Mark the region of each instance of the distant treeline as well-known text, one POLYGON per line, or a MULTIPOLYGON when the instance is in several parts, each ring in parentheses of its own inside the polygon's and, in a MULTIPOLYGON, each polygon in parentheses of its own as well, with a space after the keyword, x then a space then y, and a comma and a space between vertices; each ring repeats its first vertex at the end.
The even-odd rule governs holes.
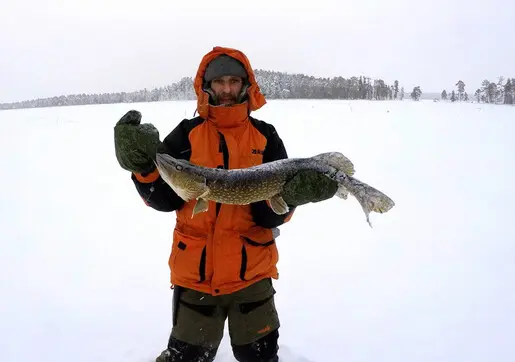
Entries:
POLYGON ((515 104, 515 78, 506 78, 502 76, 499 77, 497 82, 492 82, 486 79, 482 83, 480 88, 476 89, 472 97, 465 90, 466 84, 460 80, 455 84, 456 89, 449 93, 445 90, 442 91, 441 96, 441 100, 448 100, 452 102, 469 101, 474 101, 478 103, 504 104, 508 104, 512 105, 515 104))
MULTIPOLYGON (((348 99, 391 100, 404 98, 404 88, 399 88, 399 82, 395 81, 392 86, 381 79, 372 79, 368 77, 352 77, 347 79, 342 77, 324 78, 309 76, 302 74, 290 74, 282 72, 261 70, 257 69, 255 73, 257 81, 262 91, 268 99, 348 99)), ((193 78, 185 77, 173 84, 150 90, 145 89, 133 92, 104 93, 100 94, 78 94, 30 100, 20 102, 0 104, 0 109, 9 109, 100 104, 167 101, 172 100, 196 100, 193 84, 193 78)))

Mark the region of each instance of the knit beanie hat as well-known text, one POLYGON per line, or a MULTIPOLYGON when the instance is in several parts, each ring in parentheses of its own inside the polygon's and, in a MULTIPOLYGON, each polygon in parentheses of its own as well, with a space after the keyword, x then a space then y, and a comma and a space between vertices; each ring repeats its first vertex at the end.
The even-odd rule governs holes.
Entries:
POLYGON ((240 61, 227 55, 220 55, 209 63, 204 74, 204 78, 206 82, 210 82, 214 79, 223 76, 236 76, 244 78, 248 76, 244 66, 240 61))

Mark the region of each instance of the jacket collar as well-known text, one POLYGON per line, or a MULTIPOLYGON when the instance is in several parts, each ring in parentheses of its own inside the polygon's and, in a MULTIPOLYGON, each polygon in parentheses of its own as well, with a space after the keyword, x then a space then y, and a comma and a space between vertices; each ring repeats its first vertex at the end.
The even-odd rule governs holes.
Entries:
POLYGON ((248 121, 249 111, 247 102, 230 106, 216 106, 210 105, 209 109, 209 113, 207 118, 209 122, 213 123, 217 128, 233 128, 238 127, 244 125, 248 121))

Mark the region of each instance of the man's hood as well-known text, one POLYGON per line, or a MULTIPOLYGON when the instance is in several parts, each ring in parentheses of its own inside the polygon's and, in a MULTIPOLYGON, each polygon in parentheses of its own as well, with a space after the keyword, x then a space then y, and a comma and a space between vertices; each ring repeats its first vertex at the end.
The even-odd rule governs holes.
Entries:
POLYGON ((207 66, 212 60, 220 55, 226 54, 240 61, 244 66, 248 75, 248 81, 250 84, 247 90, 248 96, 248 102, 249 112, 257 110, 267 103, 263 94, 262 94, 258 85, 252 68, 248 59, 244 53, 236 49, 217 46, 204 56, 199 66, 194 82, 194 87, 197 97, 197 111, 202 118, 207 118, 209 114, 209 94, 203 90, 203 78, 207 66))

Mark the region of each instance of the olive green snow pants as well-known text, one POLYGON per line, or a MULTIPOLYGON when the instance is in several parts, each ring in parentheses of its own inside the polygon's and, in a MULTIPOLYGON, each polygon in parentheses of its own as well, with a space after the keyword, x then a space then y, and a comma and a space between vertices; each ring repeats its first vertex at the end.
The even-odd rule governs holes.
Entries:
POLYGON ((274 301, 274 290, 271 279, 264 279, 244 289, 228 295, 214 296, 178 286, 174 287, 174 323, 171 336, 181 341, 194 345, 214 349, 218 348, 223 336, 226 318, 228 322, 228 329, 232 345, 243 345, 252 343, 279 328, 280 324, 274 301))

